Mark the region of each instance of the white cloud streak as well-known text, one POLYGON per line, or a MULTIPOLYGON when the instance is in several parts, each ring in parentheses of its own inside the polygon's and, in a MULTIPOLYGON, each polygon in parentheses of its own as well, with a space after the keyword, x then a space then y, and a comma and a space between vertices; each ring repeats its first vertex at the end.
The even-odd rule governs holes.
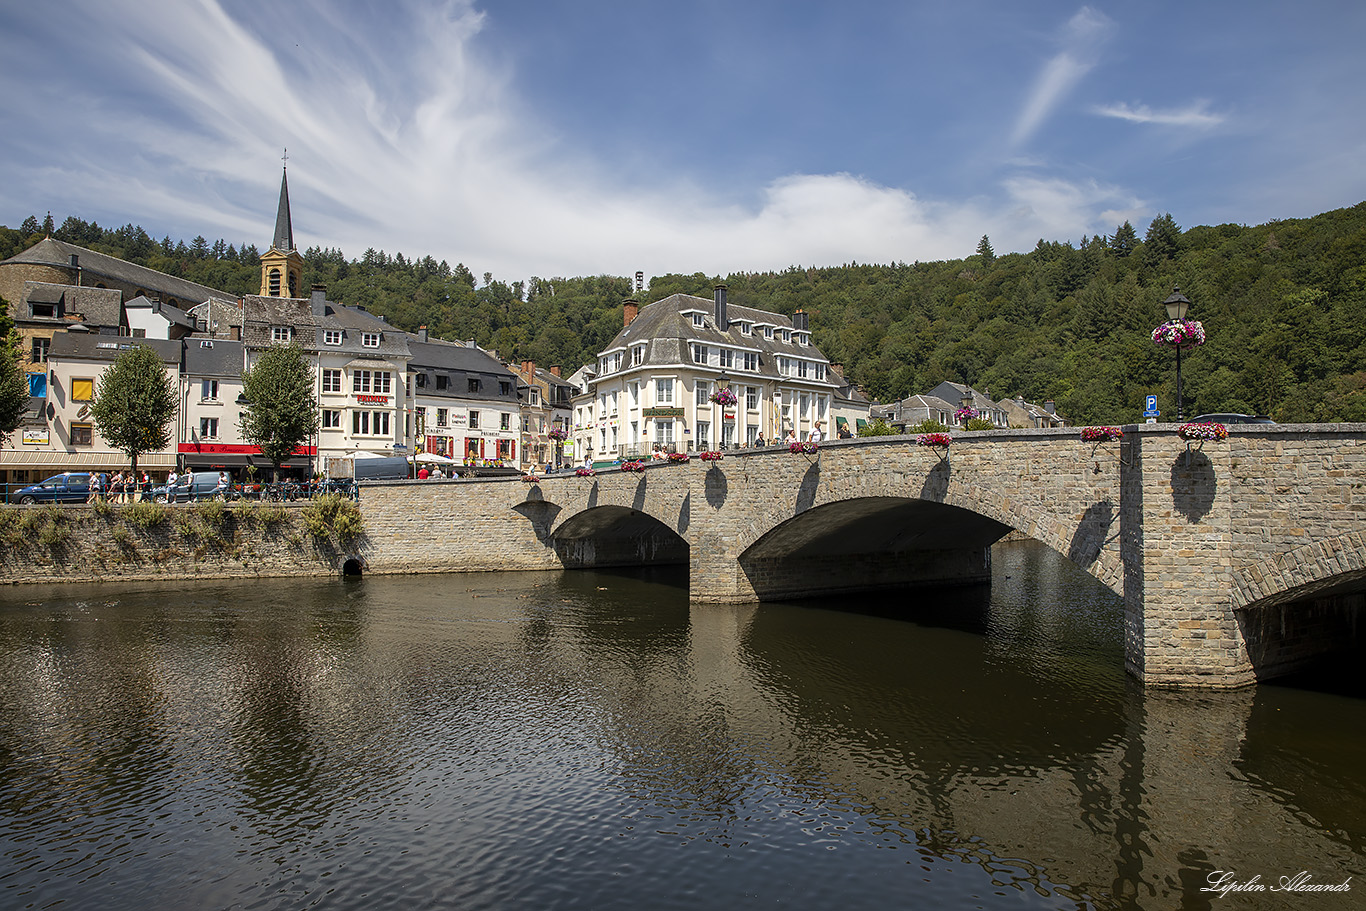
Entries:
POLYGON ((1017 147, 1027 143, 1061 102, 1096 64, 1101 47, 1115 29, 1112 21, 1102 13, 1084 6, 1067 23, 1058 39, 1063 48, 1045 63, 1017 119, 1011 138, 1011 145, 1017 147))
POLYGON ((1228 119, 1225 115, 1213 113, 1208 110, 1208 102, 1201 100, 1183 109, 1163 111, 1156 111, 1142 104, 1131 107, 1124 103, 1097 106, 1093 108, 1093 112, 1099 115, 1123 120, 1135 123, 1200 128, 1211 128, 1222 124, 1228 119))

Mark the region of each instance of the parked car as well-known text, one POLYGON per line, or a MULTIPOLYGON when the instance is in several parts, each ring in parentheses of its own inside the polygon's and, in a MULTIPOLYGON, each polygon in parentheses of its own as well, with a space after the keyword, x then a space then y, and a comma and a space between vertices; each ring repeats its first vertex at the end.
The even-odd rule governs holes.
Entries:
POLYGON ((89 495, 90 474, 86 472, 65 472, 48 478, 37 484, 24 487, 15 492, 12 497, 13 501, 23 504, 85 502, 89 495))
POLYGON ((199 500, 218 499, 225 499, 231 486, 230 477, 220 487, 220 473, 212 470, 207 472, 189 472, 177 478, 174 485, 161 485, 152 490, 152 499, 158 503, 175 503, 199 500))
POLYGON ((1191 419, 1192 423, 1250 424, 1274 424, 1275 422, 1266 416, 1252 415, 1233 413, 1211 413, 1200 415, 1191 419))

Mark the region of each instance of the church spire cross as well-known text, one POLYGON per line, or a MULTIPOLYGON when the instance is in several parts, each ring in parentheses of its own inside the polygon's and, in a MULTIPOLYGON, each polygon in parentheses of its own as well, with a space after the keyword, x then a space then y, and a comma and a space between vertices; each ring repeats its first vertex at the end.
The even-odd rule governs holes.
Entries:
POLYGON ((295 249, 293 240, 287 183, 287 173, 282 172, 282 180, 275 232, 272 247, 286 253, 295 249))

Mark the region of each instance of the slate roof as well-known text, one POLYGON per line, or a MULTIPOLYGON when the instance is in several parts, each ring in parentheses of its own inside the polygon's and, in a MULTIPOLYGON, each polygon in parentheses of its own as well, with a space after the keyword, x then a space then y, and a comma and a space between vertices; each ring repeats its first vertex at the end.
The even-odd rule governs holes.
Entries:
POLYGON ((419 394, 438 398, 500 400, 515 403, 517 399, 517 379, 510 370, 483 350, 459 343, 440 340, 421 341, 416 335, 408 334, 408 347, 411 354, 409 369, 418 377, 422 377, 414 391, 419 394), (468 381, 472 378, 483 380, 479 392, 469 392, 468 381), (450 379, 446 389, 437 389, 436 375, 445 375, 450 379), (508 394, 500 394, 500 385, 505 381, 508 385, 508 394))
MULTIPOLYGON (((83 323, 88 326, 117 328, 121 324, 122 316, 121 303, 123 294, 119 290, 32 281, 25 281, 23 299, 12 311, 18 320, 48 319, 29 316, 29 303, 61 304, 63 312, 68 315, 79 314, 83 323)), ((73 320, 53 317, 54 322, 70 324, 73 320)))
POLYGON ((243 347, 241 342, 215 338, 197 337, 184 338, 184 375, 196 377, 240 378, 243 370, 243 347))
MULTIPOLYGON (((760 354, 759 376, 788 383, 796 378, 778 374, 776 357, 781 356, 826 363, 827 359, 815 346, 797 344, 795 333, 788 342, 782 342, 781 331, 795 332, 791 319, 778 313, 727 303, 728 328, 722 332, 714 318, 715 300, 683 294, 675 294, 640 309, 639 314, 603 349, 603 353, 623 348, 628 350, 642 342, 648 343, 643 367, 693 363, 690 345, 695 343, 727 348, 757 350, 760 354), (695 326, 689 311, 703 311, 703 326, 695 326), (773 339, 764 338, 761 325, 776 326, 773 339), (741 332, 741 323, 750 323, 754 328, 748 337, 741 332)), ((836 385, 830 381, 817 381, 808 379, 803 381, 836 385)), ((738 376, 754 375, 743 370, 738 376)))
POLYGON ((249 349, 267 347, 273 344, 272 329, 276 326, 292 326, 294 331, 294 340, 306 350, 313 352, 348 353, 363 359, 382 360, 389 357, 405 362, 412 356, 408 344, 409 334, 390 325, 382 319, 356 307, 349 307, 323 300, 248 295, 243 298, 242 316, 243 320, 242 341, 249 349), (324 330, 339 330, 344 334, 341 346, 324 344, 324 330), (381 335, 379 347, 371 348, 362 346, 362 332, 375 332, 381 335))
POLYGON ((165 364, 178 366, 181 362, 182 352, 182 340, 145 339, 80 332, 60 332, 53 335, 48 359, 76 359, 113 362, 125 351, 133 347, 146 347, 154 350, 165 364))
POLYGON ((162 316, 172 325, 179 325, 193 332, 196 328, 196 322, 187 312, 164 302, 151 300, 143 296, 138 296, 124 304, 125 310, 130 308, 147 309, 162 316))
POLYGON ((93 283, 93 278, 107 278, 165 296, 198 303, 211 298, 234 301, 234 295, 176 277, 105 254, 67 243, 49 237, 8 259, 4 263, 31 264, 70 268, 70 255, 77 254, 84 285, 93 283))

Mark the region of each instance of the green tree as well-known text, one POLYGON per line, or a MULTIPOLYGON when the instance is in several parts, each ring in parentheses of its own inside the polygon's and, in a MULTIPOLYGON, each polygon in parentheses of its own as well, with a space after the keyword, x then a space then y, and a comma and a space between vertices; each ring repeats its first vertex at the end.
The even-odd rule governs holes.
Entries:
MULTIPOLYGON (((0 352, 0 443, 5 442, 18 427, 29 407, 29 388, 27 374, 23 367, 24 357, 22 349, 22 340, 17 330, 10 329, 0 352)), ((5 317, 3 323, 10 323, 5 317)))
POLYGON ((1181 230, 1169 213, 1165 213, 1151 222, 1144 239, 1144 253, 1153 263, 1176 258, 1180 251, 1181 230))
POLYGON ((272 462, 277 480, 280 465, 317 432, 319 420, 314 394, 313 372, 299 345, 269 347, 252 368, 243 373, 243 395, 248 401, 239 421, 244 440, 260 448, 262 454, 272 462))
POLYGON ((159 355, 150 346, 134 345, 119 356, 99 381, 91 408, 92 417, 101 434, 112 446, 128 455, 134 472, 141 454, 162 449, 171 441, 171 421, 177 414, 177 398, 174 386, 159 355))
POLYGON ((982 263, 984 267, 989 267, 995 262, 996 258, 994 251, 987 235, 983 235, 977 247, 976 251, 977 255, 981 257, 982 263))
POLYGON ((1109 249, 1116 257, 1126 257, 1132 254, 1138 243, 1137 233, 1128 220, 1118 227, 1115 234, 1109 243, 1109 249))

